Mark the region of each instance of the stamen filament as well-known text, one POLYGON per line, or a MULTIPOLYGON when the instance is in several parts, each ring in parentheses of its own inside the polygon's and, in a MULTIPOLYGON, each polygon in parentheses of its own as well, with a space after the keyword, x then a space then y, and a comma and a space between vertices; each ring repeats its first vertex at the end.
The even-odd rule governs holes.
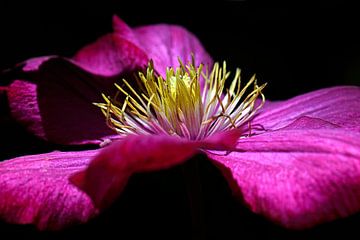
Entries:
POLYGON ((264 104, 265 98, 262 92, 266 84, 258 86, 255 75, 241 88, 241 72, 238 68, 229 88, 224 91, 226 81, 231 74, 226 69, 226 62, 223 62, 222 69, 217 62, 209 73, 208 68, 203 69, 203 65, 195 67, 194 58, 191 63, 185 66, 180 59, 178 68, 167 68, 165 79, 155 73, 152 61, 149 62, 146 73, 139 73, 139 77, 143 86, 144 92, 138 92, 126 79, 122 80, 127 90, 119 85, 114 84, 119 91, 113 100, 103 94, 104 103, 95 103, 106 117, 106 123, 124 137, 129 134, 168 134, 195 140, 205 138, 217 132, 239 127, 246 123, 250 124, 250 120, 254 115, 264 104), (118 94, 126 95, 124 102, 121 104, 116 101, 118 94), (262 102, 255 107, 255 101, 260 96, 262 102), (255 88, 251 91, 248 90, 252 84, 255 88), (203 89, 199 88, 202 81, 203 89))

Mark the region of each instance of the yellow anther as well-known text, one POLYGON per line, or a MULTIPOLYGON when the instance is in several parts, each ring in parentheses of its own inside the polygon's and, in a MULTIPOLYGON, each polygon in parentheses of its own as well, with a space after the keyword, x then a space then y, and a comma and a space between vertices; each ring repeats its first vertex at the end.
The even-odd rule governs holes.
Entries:
POLYGON ((255 74, 245 86, 241 89, 240 69, 236 70, 235 76, 228 89, 225 89, 225 84, 230 75, 226 68, 226 61, 221 68, 217 62, 209 74, 208 69, 203 70, 203 65, 196 67, 193 58, 191 63, 185 66, 179 58, 180 65, 177 69, 167 68, 165 79, 155 73, 152 60, 150 61, 145 74, 140 72, 139 77, 145 91, 139 93, 127 80, 123 79, 124 87, 115 84, 120 94, 124 94, 126 97, 122 105, 102 94, 105 103, 96 103, 106 117, 107 124, 121 135, 136 134, 168 134, 193 139, 202 139, 216 132, 238 127, 247 122, 264 103, 265 99, 262 91, 266 85, 257 86, 255 74), (255 108, 255 101, 260 95, 262 102, 255 108), (203 89, 200 88, 200 81, 203 81, 203 89), (254 90, 248 90, 252 84, 254 90))

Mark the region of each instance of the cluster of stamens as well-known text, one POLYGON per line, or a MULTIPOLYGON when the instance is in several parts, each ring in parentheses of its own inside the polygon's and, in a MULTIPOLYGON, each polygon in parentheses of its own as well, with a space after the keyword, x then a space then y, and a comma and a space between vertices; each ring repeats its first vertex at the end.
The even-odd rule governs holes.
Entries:
POLYGON ((258 86, 255 75, 242 87, 240 75, 240 68, 236 70, 235 76, 228 89, 225 90, 225 84, 230 74, 226 69, 226 61, 221 68, 216 62, 211 72, 203 70, 203 65, 196 67, 194 61, 186 65, 179 60, 180 65, 177 69, 167 68, 165 79, 155 73, 152 61, 149 62, 146 73, 139 72, 140 83, 143 91, 138 91, 124 78, 122 86, 115 84, 120 94, 124 94, 125 100, 121 103, 103 94, 104 103, 96 103, 106 117, 108 126, 115 130, 118 134, 125 136, 131 134, 168 134, 195 140, 203 139, 217 132, 239 127, 248 121, 264 103, 265 99, 262 91, 266 84, 258 86), (256 99, 261 96, 261 103, 256 105, 256 99))

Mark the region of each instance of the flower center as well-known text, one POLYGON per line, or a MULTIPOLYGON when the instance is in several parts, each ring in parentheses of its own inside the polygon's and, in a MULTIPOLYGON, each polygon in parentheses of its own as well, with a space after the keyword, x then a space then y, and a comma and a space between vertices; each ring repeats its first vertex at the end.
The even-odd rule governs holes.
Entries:
POLYGON ((114 99, 102 95, 106 103, 96 103, 106 117, 108 125, 118 133, 124 136, 130 134, 164 134, 175 135, 194 140, 202 139, 220 131, 224 131, 241 126, 248 121, 263 104, 265 100, 262 91, 266 84, 258 86, 254 75, 243 88, 241 84, 240 69, 237 69, 229 88, 224 91, 226 81, 230 74, 226 69, 226 61, 221 68, 216 62, 210 74, 203 69, 203 65, 196 67, 194 62, 185 65, 179 59, 180 67, 167 69, 165 79, 155 73, 152 61, 150 61, 145 74, 139 72, 139 77, 143 86, 143 91, 136 91, 124 78, 122 86, 115 84, 121 94, 125 94, 125 101, 121 104, 114 99), (255 102, 259 95, 262 103, 256 106, 255 102), (203 80, 203 87, 199 86, 203 80), (253 89, 249 89, 252 84, 253 89))

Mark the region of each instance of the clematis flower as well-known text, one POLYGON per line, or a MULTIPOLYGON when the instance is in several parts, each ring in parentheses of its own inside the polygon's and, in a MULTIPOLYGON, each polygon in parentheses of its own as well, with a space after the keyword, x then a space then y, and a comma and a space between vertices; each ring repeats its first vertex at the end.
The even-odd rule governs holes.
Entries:
MULTIPOLYGON (((119 138, 102 149, 73 152, 54 152, 15 158, 0 163, 0 218, 13 223, 31 223, 42 229, 59 229, 75 223, 86 222, 112 203, 120 195, 130 176, 134 173, 168 168, 183 163, 199 152, 204 153, 223 173, 235 195, 254 212, 265 216, 275 222, 288 228, 301 229, 350 215, 360 210, 360 190, 359 186, 360 165, 359 122, 360 88, 353 86, 336 87, 319 90, 284 101, 274 102, 266 101, 262 92, 265 85, 258 85, 255 78, 242 85, 240 79, 240 70, 236 72, 227 92, 225 86, 230 74, 226 71, 226 65, 215 64, 209 73, 193 63, 209 60, 206 54, 187 65, 165 70, 164 66, 173 66, 174 62, 154 58, 154 63, 150 62, 146 71, 139 73, 140 85, 125 79, 117 82, 116 88, 123 97, 110 97, 114 81, 99 90, 104 89, 103 104, 99 98, 91 99, 103 111, 108 126, 116 132, 119 138)), ((94 133, 86 123, 74 126, 83 129, 83 134, 74 136, 77 130, 67 129, 65 125, 51 127, 45 118, 35 118, 24 105, 16 104, 24 100, 9 97, 14 114, 29 122, 61 131, 43 132, 48 140, 64 143, 88 143, 115 132, 94 133)), ((79 107, 78 102, 83 103, 83 98, 73 98, 71 104, 64 102, 62 108, 74 104, 88 122, 99 112, 79 107)), ((30 66, 33 71, 46 73, 48 69, 40 69, 49 62, 41 60, 41 64, 34 64, 34 60, 27 62, 24 71, 30 66)), ((75 68, 96 68, 96 64, 78 63, 74 60, 61 60, 75 68)), ((127 28, 126 38, 133 43, 140 44, 132 34, 133 30, 127 28)), ((102 49, 90 47, 87 51, 101 55, 102 49)), ((193 48, 196 57, 198 51, 204 53, 200 44, 193 48)), ((150 31, 143 35, 142 41, 151 35, 150 31)), ((39 108, 35 115, 45 116, 39 108)), ((151 52, 152 45, 147 45, 147 51, 151 52)), ((105 65, 109 62, 103 60, 100 64, 105 65)), ((9 88, 17 89, 12 83, 9 88)), ((170 45, 163 46, 173 50, 170 45)), ((68 95, 61 95, 64 100, 68 95)))

